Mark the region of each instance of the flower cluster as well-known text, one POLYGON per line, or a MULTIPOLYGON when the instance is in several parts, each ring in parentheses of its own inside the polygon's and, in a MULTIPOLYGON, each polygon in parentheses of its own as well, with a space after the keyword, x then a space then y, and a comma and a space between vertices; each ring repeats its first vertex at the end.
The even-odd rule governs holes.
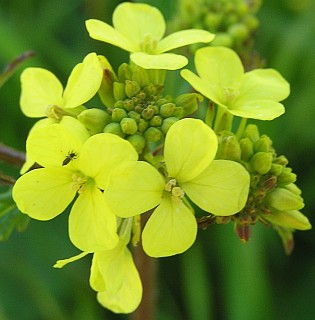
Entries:
POLYGON ((27 161, 22 170, 23 174, 14 185, 13 197, 20 211, 35 219, 50 220, 70 208, 68 228, 70 241, 82 252, 71 258, 57 261, 55 267, 60 268, 89 254, 93 254, 89 285, 97 292, 97 299, 105 307, 117 313, 129 313, 136 309, 142 298, 141 281, 133 260, 129 244, 141 244, 146 254, 152 257, 165 257, 183 253, 191 247, 196 239, 198 228, 214 222, 220 223, 234 221, 237 233, 242 240, 248 240, 248 227, 258 221, 272 224, 286 242, 291 237, 293 229, 305 230, 311 227, 306 217, 298 211, 303 207, 303 200, 295 183, 295 177, 283 156, 277 156, 268 137, 260 135, 256 126, 246 125, 246 119, 272 120, 285 112, 281 101, 289 95, 289 84, 273 69, 258 69, 245 73, 241 61, 232 50, 224 47, 205 47, 196 51, 195 64, 198 75, 187 69, 181 72, 182 77, 198 92, 181 94, 175 97, 164 93, 166 70, 176 70, 186 65, 187 59, 180 55, 165 52, 188 44, 210 42, 215 36, 207 31, 193 29, 176 32, 164 38, 165 23, 160 11, 146 4, 134 4, 125 2, 118 6, 113 15, 113 26, 94 19, 85 22, 91 38, 110 43, 130 52, 131 62, 122 64, 116 74, 105 56, 90 53, 73 69, 64 90, 58 79, 49 71, 41 68, 27 68, 22 75, 21 109, 27 117, 42 118, 32 128, 26 141, 27 161), (205 120, 187 116, 194 115, 204 97, 211 100, 205 120), (88 108, 83 105, 99 93, 100 107, 88 108), (232 133, 233 116, 242 117, 237 132, 232 133), (140 224, 143 213, 149 217, 146 225, 140 224), (35 162, 37 169, 29 170, 35 162))

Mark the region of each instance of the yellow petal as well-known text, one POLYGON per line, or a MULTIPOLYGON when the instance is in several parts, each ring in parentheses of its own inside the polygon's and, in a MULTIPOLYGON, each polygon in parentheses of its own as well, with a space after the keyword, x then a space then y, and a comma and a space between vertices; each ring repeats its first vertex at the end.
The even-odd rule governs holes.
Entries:
POLYGON ((196 43, 208 43, 214 39, 215 35, 209 32, 204 30, 194 29, 190 29, 188 30, 184 30, 173 33, 166 37, 161 40, 158 44, 157 48, 154 52, 157 54, 172 50, 177 48, 196 43))
POLYGON ((22 111, 26 116, 31 117, 42 117, 46 116, 46 111, 47 107, 52 105, 61 106, 62 104, 62 96, 63 88, 59 80, 50 71, 40 68, 28 68, 23 71, 21 76, 21 80, 22 88, 20 102, 21 107, 22 111))
POLYGON ((160 201, 164 188, 165 184, 161 176, 156 169, 146 162, 140 161, 133 161, 121 165, 112 172, 109 184, 104 193, 106 201, 111 209, 117 216, 124 217, 129 217, 137 215, 147 211, 158 205, 160 201))
POLYGON ((98 252, 94 254, 91 271, 90 285, 95 289, 105 289, 103 290, 98 290, 97 298, 100 304, 116 313, 129 313, 135 310, 138 306, 142 297, 142 284, 137 270, 135 266, 130 252, 125 245, 120 244, 115 249, 103 252, 98 252))
POLYGON ((196 239, 197 231, 197 223, 193 213, 180 200, 175 201, 168 197, 161 199, 161 203, 153 213, 146 224, 142 233, 142 243, 144 251, 151 257, 163 257, 170 256, 181 253, 189 249, 196 239))
POLYGON ((20 177, 16 182, 13 188, 13 198, 17 205, 20 211, 27 214, 32 218, 39 220, 48 220, 52 219, 64 211, 73 199, 77 191, 72 186, 72 171, 64 167, 60 168, 42 168, 33 170, 20 177))
POLYGON ((130 52, 134 52, 140 50, 140 47, 138 43, 133 43, 127 38, 111 26, 104 22, 95 19, 91 19, 86 21, 86 27, 88 31, 91 38, 108 43, 121 48, 125 50, 130 52))
POLYGON ((176 179, 179 182, 184 182, 190 180, 200 174, 211 162, 214 158, 217 151, 218 142, 217 137, 211 128, 206 125, 202 120, 188 118, 178 121, 172 125, 166 136, 164 154, 166 164, 169 176, 176 179))
POLYGON ((87 187, 79 196, 73 206, 69 218, 69 235, 73 244, 82 251, 91 252, 107 250, 114 248, 117 244, 119 239, 116 231, 117 227, 116 218, 107 205, 101 191, 94 187, 87 187))
POLYGON ((246 203, 248 197, 250 178, 249 174, 242 165, 233 161, 223 160, 214 160, 200 175, 189 181, 181 185, 185 192, 192 201, 202 209, 212 214, 222 216, 226 216, 234 214, 240 211, 246 203))
POLYGON ((95 179, 97 186, 104 190, 107 185, 110 173, 121 163, 125 161, 132 161, 138 159, 138 154, 129 142, 115 135, 106 133, 101 133, 90 137, 82 147, 80 158, 78 160, 78 165, 82 171, 86 175, 95 179))
POLYGON ((188 62, 187 58, 181 55, 171 53, 155 54, 148 54, 144 52, 137 52, 130 55, 130 59, 136 64, 141 67, 145 69, 155 69, 172 70, 176 70, 181 68, 185 66, 188 62))
POLYGON ((97 55, 94 53, 90 53, 84 58, 83 62, 75 66, 69 77, 63 96, 63 108, 74 108, 79 106, 90 100, 97 92, 100 87, 101 82, 103 77, 103 71, 99 62, 97 55))
POLYGON ((124 2, 116 7, 113 16, 113 24, 116 30, 119 32, 133 43, 140 45, 145 39, 146 36, 148 36, 155 41, 159 41, 163 36, 165 32, 165 22, 163 17, 161 13, 158 9, 147 4, 139 3, 134 3, 124 2))

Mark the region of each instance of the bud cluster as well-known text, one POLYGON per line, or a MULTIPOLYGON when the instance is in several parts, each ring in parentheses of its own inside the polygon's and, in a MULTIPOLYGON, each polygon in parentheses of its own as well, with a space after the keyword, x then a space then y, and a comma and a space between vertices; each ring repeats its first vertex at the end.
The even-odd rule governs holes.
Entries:
POLYGON ((225 223, 234 220, 237 236, 244 242, 248 241, 250 236, 250 226, 259 221, 267 225, 272 224, 277 231, 279 226, 288 230, 299 229, 307 229, 309 226, 308 220, 298 211, 304 207, 304 204, 300 189, 295 185, 296 177, 291 168, 287 167, 288 161, 284 155, 278 156, 272 146, 272 142, 268 136, 260 134, 256 125, 250 124, 245 129, 239 141, 234 134, 228 131, 223 131, 218 134, 219 146, 217 154, 217 159, 225 159, 239 162, 249 171, 251 178, 251 182, 249 195, 245 207, 239 212, 226 221, 226 217, 221 222, 221 216, 217 219, 216 223, 225 223))
POLYGON ((134 147, 138 153, 142 153, 148 143, 163 140, 170 127, 178 120, 194 112, 198 107, 198 102, 202 99, 201 95, 194 93, 183 94, 174 99, 170 96, 163 96, 163 85, 154 83, 154 80, 149 71, 137 67, 133 68, 126 64, 122 64, 119 68, 118 75, 107 80, 112 81, 112 91, 104 94, 101 87, 100 92, 101 97, 106 106, 106 110, 96 109, 92 109, 86 110, 79 115, 78 119, 93 133, 102 132, 115 134, 129 141, 134 147), (92 116, 88 118, 84 116, 88 114, 92 116))

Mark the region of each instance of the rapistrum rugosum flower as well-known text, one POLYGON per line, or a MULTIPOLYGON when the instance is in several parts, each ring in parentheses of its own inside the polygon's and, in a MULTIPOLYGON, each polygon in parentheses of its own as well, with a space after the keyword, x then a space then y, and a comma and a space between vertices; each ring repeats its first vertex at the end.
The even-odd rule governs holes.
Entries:
POLYGON ((131 53, 130 58, 134 63, 145 69, 159 69, 174 70, 179 69, 186 65, 188 61, 184 56, 172 53, 165 53, 165 52, 184 46, 195 43, 202 42, 207 43, 214 39, 214 35, 205 30, 193 29, 179 31, 163 38, 166 28, 165 21, 160 11, 156 8, 147 4, 124 2, 116 7, 113 16, 113 27, 106 23, 95 19, 86 20, 86 26, 91 38, 115 45, 131 53))
POLYGON ((287 98, 290 92, 290 88, 288 83, 275 69, 256 69, 245 73, 242 63, 240 59, 234 51, 225 47, 205 47, 196 51, 195 58, 195 65, 198 75, 187 69, 181 71, 181 76, 196 90, 220 106, 233 115, 245 118, 250 118, 262 120, 271 120, 279 116, 284 113, 284 106, 278 102, 287 98))

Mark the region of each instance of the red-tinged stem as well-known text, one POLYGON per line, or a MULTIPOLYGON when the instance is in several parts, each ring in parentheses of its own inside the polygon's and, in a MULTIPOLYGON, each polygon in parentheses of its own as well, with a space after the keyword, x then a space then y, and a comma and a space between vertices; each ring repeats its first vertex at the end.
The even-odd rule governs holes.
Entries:
POLYGON ((5 145, 1 143, 0 144, 0 161, 2 161, 15 166, 19 168, 23 165, 26 159, 25 153, 14 149, 5 145))

